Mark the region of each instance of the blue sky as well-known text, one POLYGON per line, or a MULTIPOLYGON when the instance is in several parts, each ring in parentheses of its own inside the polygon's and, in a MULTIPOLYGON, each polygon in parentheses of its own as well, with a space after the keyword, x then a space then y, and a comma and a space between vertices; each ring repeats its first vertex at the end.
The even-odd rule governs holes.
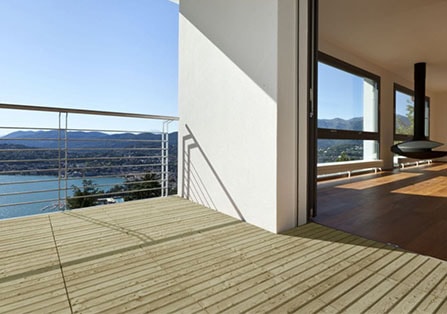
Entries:
POLYGON ((320 62, 318 65, 318 119, 331 119, 336 118, 349 119, 363 116, 363 79, 359 77, 320 62))
POLYGON ((2 48, 0 52, 0 102, 59 107, 131 112, 161 115, 178 115, 177 101, 178 67, 178 5, 166 0, 0 0, 0 37, 2 48))

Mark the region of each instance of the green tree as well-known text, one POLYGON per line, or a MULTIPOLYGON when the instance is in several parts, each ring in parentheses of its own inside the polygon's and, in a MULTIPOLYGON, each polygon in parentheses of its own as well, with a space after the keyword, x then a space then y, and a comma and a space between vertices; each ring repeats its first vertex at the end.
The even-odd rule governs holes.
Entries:
POLYGON ((82 189, 75 185, 72 185, 73 193, 73 197, 67 198, 67 204, 70 209, 87 207, 91 206, 96 205, 97 199, 94 195, 103 194, 104 192, 103 190, 99 190, 98 185, 91 180, 86 180, 85 178, 82 182, 82 189))
POLYGON ((414 131, 414 106, 412 102, 408 100, 408 102, 406 108, 406 113, 405 115, 409 121, 409 124, 404 123, 404 121, 398 117, 396 119, 396 134, 412 135, 414 131))
POLYGON ((152 173, 146 173, 143 177, 138 179, 126 180, 126 184, 125 184, 127 192, 126 200, 132 200, 143 199, 161 196, 161 187, 158 176, 152 173))
POLYGON ((344 151, 343 150, 339 156, 338 156, 336 160, 337 162, 346 161, 350 161, 350 159, 346 152, 344 151))
POLYGON ((412 103, 408 103, 410 104, 407 104, 407 109, 406 116, 410 122, 410 126, 413 127, 414 125, 414 105, 412 103))
POLYGON ((117 193, 118 192, 125 192, 126 190, 126 189, 125 185, 117 185, 119 184, 115 185, 111 188, 108 190, 106 194, 111 193, 113 193, 110 195, 113 195, 117 193))

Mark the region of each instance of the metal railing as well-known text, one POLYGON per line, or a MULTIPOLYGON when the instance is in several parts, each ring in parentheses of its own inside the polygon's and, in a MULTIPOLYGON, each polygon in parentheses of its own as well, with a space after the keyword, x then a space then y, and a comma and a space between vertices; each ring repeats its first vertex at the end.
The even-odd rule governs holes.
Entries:
POLYGON ((46 210, 50 211, 61 210, 167 195, 176 190, 177 144, 176 132, 169 133, 169 126, 178 119, 177 117, 103 111, 7 104, 0 104, 0 219, 39 213, 46 210), (149 132, 149 128, 158 128, 158 130, 149 132))

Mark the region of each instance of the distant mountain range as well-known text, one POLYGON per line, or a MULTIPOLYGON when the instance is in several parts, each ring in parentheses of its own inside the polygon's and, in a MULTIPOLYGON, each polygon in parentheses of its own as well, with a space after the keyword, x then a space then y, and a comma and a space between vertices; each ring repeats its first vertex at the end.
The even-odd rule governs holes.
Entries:
MULTIPOLYGON (((147 133, 135 134, 131 133, 109 134, 98 132, 86 132, 74 131, 67 133, 69 148, 136 148, 145 146, 150 147, 160 146, 160 142, 148 142, 140 140, 161 141, 161 135, 156 133, 147 133)), ((65 131, 51 130, 53 131, 19 131, 8 134, 0 138, 0 145, 20 145, 37 148, 59 148, 58 138, 65 139, 65 131)), ((177 146, 178 140, 178 132, 171 132, 168 136, 170 146, 177 146)))
MULTIPOLYGON (((158 133, 146 133, 136 134, 130 133, 110 134, 99 132, 87 132, 73 131, 68 133, 67 137, 69 141, 69 148, 123 148, 154 147, 159 147, 161 143, 155 142, 145 142, 137 140, 146 140, 159 141, 162 136, 158 133)), ((58 137, 64 139, 65 135, 64 130, 59 133, 56 129, 51 131, 19 131, 8 134, 0 138, 0 144, 4 149, 7 146, 17 145, 38 148, 59 148, 58 137)), ((329 119, 318 119, 318 128, 349 130, 360 131, 363 129, 363 117, 357 117, 347 120, 339 118, 329 119)), ((173 132, 169 134, 169 144, 171 148, 173 147, 177 148, 178 142, 178 132, 173 132)), ((402 126, 406 127, 411 125, 410 119, 402 115, 398 115, 397 119, 402 126)), ((327 147, 335 144, 334 140, 319 140, 319 147, 327 147)))
POLYGON ((352 130, 359 131, 363 129, 363 117, 357 117, 347 120, 339 118, 329 119, 318 119, 318 127, 321 128, 331 129, 352 130))
MULTIPOLYGON (((347 120, 339 118, 329 119, 318 119, 318 128, 335 129, 346 130, 363 131, 363 117, 356 117, 347 120)), ((410 120, 405 116, 401 115, 397 115, 396 119, 398 120, 401 125, 408 128, 411 124, 410 120)))

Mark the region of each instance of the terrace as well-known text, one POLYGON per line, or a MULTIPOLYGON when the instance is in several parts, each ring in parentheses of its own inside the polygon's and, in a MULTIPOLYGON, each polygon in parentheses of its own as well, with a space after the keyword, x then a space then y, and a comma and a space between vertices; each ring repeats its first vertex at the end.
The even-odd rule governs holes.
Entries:
POLYGON ((107 312, 111 313, 158 312, 210 313, 223 312, 339 312, 443 312, 447 311, 447 262, 399 249, 312 223, 277 235, 174 196, 61 212, 0 221, 1 254, 0 293, 0 313, 46 312, 71 313, 107 312))
POLYGON ((17 191, 1 192, 0 197, 0 210, 21 209, 29 205, 47 206, 48 202, 55 204, 54 212, 38 211, 38 215, 0 220, 0 313, 49 312, 86 313, 153 312, 284 312, 289 311, 322 312, 401 311, 440 312, 447 310, 447 262, 434 258, 405 251, 399 248, 312 223, 281 234, 275 234, 176 196, 168 196, 176 157, 169 154, 169 134, 166 128, 154 139, 128 137, 147 134, 146 130, 99 129, 87 124, 87 117, 148 120, 175 121, 176 117, 162 117, 55 108, 45 108, 2 104, 2 109, 56 115, 56 126, 39 127, 3 124, 1 129, 52 132, 58 136, 34 140, 31 133, 20 133, 19 137, 3 137, 2 154, 13 154, 15 158, 2 158, 0 172, 4 177, 17 176, 19 181, 2 183, 2 189, 12 185, 17 191), (129 187, 115 192, 106 191, 107 183, 95 194, 74 196, 69 193, 72 183, 81 178, 95 180, 112 178, 117 176, 142 175, 148 171, 156 175, 148 183, 158 183, 150 188, 128 183, 129 187), (126 202, 70 210, 70 199, 100 199, 126 195, 126 202), (78 138, 71 136, 72 132, 112 134, 114 140, 105 141, 97 137, 78 138), (129 195, 156 191, 155 198, 136 200, 129 195), (56 187, 43 189, 37 185, 49 181, 56 187), (32 195, 33 201, 9 201, 32 195), (101 153, 101 158, 91 155, 92 151, 101 153), (38 141, 45 142, 48 147, 40 147, 38 141), (35 189, 22 188, 35 183, 35 189), (34 180, 25 180, 30 174, 34 180))
MULTIPOLYGON (((0 312, 12 313, 39 312, 95 313, 144 312, 349 312, 447 312, 447 266, 445 261, 403 250, 396 246, 367 239, 307 221, 316 213, 313 147, 321 134, 323 139, 374 141, 368 145, 380 164, 373 164, 373 169, 391 167, 392 155, 389 149, 396 135, 393 129, 393 96, 400 86, 410 86, 410 75, 367 56, 357 56, 332 45, 330 40, 317 42, 314 37, 318 1, 185 1, 180 5, 179 28, 179 110, 182 120, 178 127, 181 143, 178 159, 169 153, 169 133, 164 127, 178 118, 55 108, 43 110, 57 118, 51 126, 33 125, 43 120, 39 108, 3 105, 4 110, 32 110, 31 119, 14 125, 13 115, 3 114, 2 128, 11 131, 51 132, 39 141, 27 136, 3 139, 0 175, 20 178, 0 183, 1 189, 51 182, 52 186, 0 192, 0 213, 38 203, 36 216, 0 220, 0 312), (365 116, 373 116, 375 126, 356 133, 330 129, 322 133, 317 129, 315 71, 312 67, 323 53, 371 73, 378 80, 362 85, 369 95, 379 95, 381 107, 368 107, 365 116), (150 133, 151 127, 119 129, 122 118, 166 121, 156 138, 134 138, 150 133), (168 194, 175 194, 173 159, 177 162, 181 194, 214 210, 168 194), (115 137, 77 138, 71 136, 78 132, 102 133, 115 137), (117 177, 127 178, 118 184, 87 182, 117 177), (95 206, 77 210, 72 204, 88 200, 95 206), (126 202, 104 206, 97 204, 120 197, 126 202), (110 118, 116 121, 113 128, 99 128, 103 121, 110 118), (78 179, 85 179, 86 183, 73 188, 78 179), (43 194, 41 199, 22 199, 43 194), (164 196, 137 200, 141 196, 164 196), (40 176, 29 181, 22 176, 40 176), (128 177, 138 180, 140 188, 132 181, 128 177), (40 147, 43 141, 50 147, 40 147)), ((430 135, 445 143, 445 93, 431 83, 427 89, 441 93, 432 97, 431 116, 435 117, 430 135)), ((381 45, 360 33, 370 44, 354 43, 350 48, 374 46, 394 64, 384 46, 397 47, 401 70, 413 64, 413 58, 402 58, 402 50, 412 51, 403 45, 381 45)), ((379 12, 381 18, 383 10, 368 10, 349 0, 352 11, 327 8, 326 12, 379 12)), ((340 26, 349 19, 321 14, 321 20, 333 30, 332 19, 340 26)), ((349 191, 359 196, 362 205, 369 206, 360 196, 386 180, 368 182, 364 192, 349 191)), ((408 11, 393 4, 390 15, 408 11)), ((360 17, 361 23, 386 35, 385 29, 373 27, 360 17)), ((392 29, 404 30, 390 17, 392 29)), ((348 31, 339 34, 351 34, 352 26, 347 23, 348 31)), ((418 192, 409 188, 399 193, 418 192)), ((381 208, 395 208, 389 202, 381 208)))

